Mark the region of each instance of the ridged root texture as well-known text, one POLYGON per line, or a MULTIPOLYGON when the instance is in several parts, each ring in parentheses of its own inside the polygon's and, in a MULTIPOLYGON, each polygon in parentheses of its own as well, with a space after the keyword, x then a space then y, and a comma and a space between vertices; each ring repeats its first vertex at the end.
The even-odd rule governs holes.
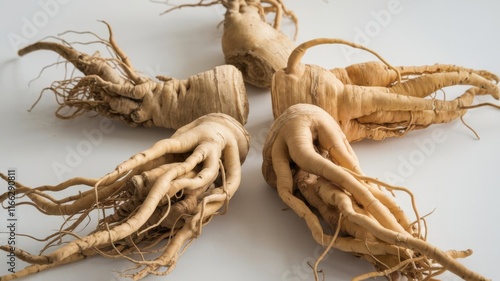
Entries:
POLYGON ((486 278, 460 264, 456 259, 470 255, 473 251, 443 251, 426 241, 426 230, 423 226, 424 219, 418 213, 414 196, 409 190, 402 187, 395 187, 366 176, 362 172, 357 158, 348 140, 335 120, 325 111, 317 106, 306 104, 297 104, 286 109, 281 116, 276 119, 264 144, 262 172, 268 184, 276 189, 281 200, 299 216, 304 219, 315 241, 325 247, 329 246, 364 258, 375 266, 376 271, 357 277, 352 280, 362 280, 377 276, 385 276, 392 278, 402 275, 411 280, 423 280, 439 274, 447 270, 466 280, 487 280, 486 278), (402 190, 410 196, 415 216, 413 223, 384 189, 390 191, 402 190), (336 237, 328 233, 338 228, 341 234, 336 237))
MULTIPOLYGON (((17 192, 26 199, 16 205, 30 205, 47 215, 63 216, 67 219, 57 232, 43 239, 46 243, 40 254, 34 255, 16 248, 17 257, 29 263, 29 266, 12 274, 0 277, 1 281, 14 279, 83 259, 92 255, 127 259, 137 266, 122 275, 138 280, 150 274, 165 275, 173 270, 179 257, 191 242, 201 234, 203 226, 216 215, 225 213, 230 200, 238 188, 241 181, 241 168, 249 149, 249 135, 238 121, 226 114, 214 113, 199 118, 179 129, 169 138, 158 142, 148 149, 132 156, 100 179, 74 178, 54 186, 49 185, 31 188, 16 182, 17 192), (97 212, 100 218, 96 227, 84 236, 80 236, 91 212, 97 212), (50 195, 76 186, 82 186, 88 189, 59 200, 50 195), (47 254, 49 248, 54 250, 47 254)), ((1 194, 0 199, 5 202, 8 194, 1 194)), ((9 246, 1 246, 2 250, 9 251, 9 246)), ((5 174, 0 176, 6 180, 5 174)))
POLYGON ((201 0, 196 3, 176 5, 163 12, 163 14, 186 7, 203 7, 215 5, 223 5, 226 10, 224 21, 224 32, 222 38, 222 49, 224 54, 225 62, 235 66, 242 72, 244 81, 254 86, 266 88, 270 87, 273 74, 278 70, 286 66, 287 59, 294 47, 294 42, 281 31, 282 20, 283 16, 289 17, 295 26, 294 41, 297 36, 298 28, 298 20, 295 14, 285 6, 282 0, 213 0, 201 0), (271 17, 275 17, 270 22, 271 17))
POLYGON ((283 13, 293 19, 296 25, 297 24, 295 16, 291 11, 288 11, 281 1, 268 1, 274 5, 266 9, 261 5, 260 1, 244 0, 229 0, 227 10, 224 21, 224 31, 222 39, 222 48, 226 63, 236 66, 242 72, 245 82, 258 87, 266 88, 270 87, 273 74, 279 69, 284 68, 288 57, 293 49, 294 45, 292 40, 280 31, 281 14, 283 13), (266 20, 266 14, 273 11, 276 15, 274 24, 270 25, 266 20))
POLYGON ((56 116, 63 119, 72 118, 88 112, 96 112, 101 115, 113 119, 119 120, 130 126, 151 126, 177 129, 204 115, 215 112, 224 113, 236 119, 242 124, 246 123, 248 115, 248 102, 245 86, 241 72, 235 67, 231 65, 222 65, 215 68, 192 76, 184 80, 167 77, 156 77, 161 81, 155 81, 141 75, 135 70, 130 61, 114 40, 110 26, 107 25, 110 35, 108 41, 96 36, 100 43, 107 47, 113 57, 107 58, 102 57, 97 53, 90 55, 78 51, 65 43, 39 41, 22 49, 18 53, 22 56, 37 50, 49 50, 57 53, 85 75, 80 77, 73 76, 68 79, 54 82, 51 86, 46 89, 54 93, 60 106, 56 112, 56 116))
POLYGON ((278 117, 290 106, 301 103, 314 104, 324 109, 337 121, 350 142, 368 139, 381 140, 387 137, 400 137, 413 130, 425 128, 432 124, 447 123, 463 116, 469 108, 485 105, 499 106, 488 103, 473 105, 474 97, 478 95, 490 95, 497 100, 500 95, 497 76, 485 70, 474 70, 458 66, 438 64, 433 66, 393 67, 376 53, 363 46, 339 39, 329 38, 318 38, 299 45, 290 55, 286 69, 277 71, 273 78, 271 91, 274 117, 278 117), (344 69, 328 70, 316 65, 301 64, 300 61, 306 50, 319 44, 344 44, 372 52, 383 62, 371 62, 352 65, 344 69), (436 93, 449 86, 466 85, 471 86, 465 93, 452 100, 438 99, 436 93))

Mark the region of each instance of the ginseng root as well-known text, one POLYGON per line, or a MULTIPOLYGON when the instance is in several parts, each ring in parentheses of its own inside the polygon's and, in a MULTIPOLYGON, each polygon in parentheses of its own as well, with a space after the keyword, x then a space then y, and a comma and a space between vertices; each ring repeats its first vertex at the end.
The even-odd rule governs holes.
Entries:
POLYGON ((39 50, 48 50, 56 52, 85 75, 81 77, 74 77, 53 83, 48 89, 55 93, 60 106, 56 113, 59 118, 72 118, 86 112, 93 111, 110 118, 119 120, 130 126, 151 126, 177 129, 206 114, 216 112, 225 113, 245 125, 248 115, 248 102, 244 82, 240 71, 231 65, 220 65, 209 71, 194 75, 185 80, 179 80, 172 78, 158 76, 159 82, 140 75, 134 68, 128 58, 115 42, 112 33, 111 27, 106 23, 110 34, 109 40, 99 39, 101 43, 107 46, 113 54, 112 58, 101 57, 98 53, 91 55, 80 52, 68 45, 65 41, 61 43, 53 42, 37 42, 18 51, 20 56, 39 50))
POLYGON ((497 100, 500 96, 500 92, 497 86, 498 77, 488 71, 468 69, 458 66, 438 64, 433 66, 407 67, 393 67, 384 60, 379 55, 363 46, 339 39, 319 38, 301 44, 290 55, 287 67, 276 72, 271 90, 273 105, 273 112, 275 119, 287 108, 293 104, 306 103, 318 105, 333 116, 351 142, 366 139, 382 140, 387 137, 400 137, 413 130, 425 128, 432 124, 447 123, 463 116, 472 105, 475 95, 490 95, 497 100), (381 59, 383 63, 372 62, 353 65, 343 69, 327 70, 319 66, 299 63, 307 48, 322 44, 338 44, 345 44, 371 52, 381 59), (430 96, 443 88, 458 85, 472 85, 465 93, 453 100, 442 100, 430 96))
MULTIPOLYGON (((15 205, 31 205, 47 215, 64 216, 68 218, 58 232, 44 239, 47 243, 39 255, 33 255, 16 248, 16 255, 32 265, 9 275, 1 276, 0 280, 10 280, 79 260, 92 255, 128 259, 138 266, 125 275, 137 281, 148 274, 165 275, 173 270, 179 257, 191 241, 201 234, 202 227, 216 215, 224 213, 230 200, 239 187, 241 179, 241 168, 249 149, 249 135, 240 122, 225 114, 213 113, 199 118, 177 130, 170 138, 162 140, 117 166, 115 170, 99 179, 74 178, 55 186, 41 186, 33 189, 16 182, 17 193, 28 199, 15 205), (101 215, 95 230, 80 238, 74 230, 94 211, 101 215), (89 188, 67 198, 57 199, 50 194, 76 186, 81 186, 89 188), (55 251, 45 254, 49 247, 57 247, 55 251)), ((3 194, 0 198, 3 202, 9 195, 3 194)), ((9 246, 1 246, 2 250, 9 251, 9 246)))
POLYGON ((402 189, 411 194, 408 190, 391 186, 377 180, 365 176, 347 138, 335 120, 326 112, 319 107, 308 104, 298 104, 290 107, 274 122, 264 145, 262 172, 267 183, 277 189, 279 197, 300 217, 304 219, 315 241, 325 247, 332 242, 334 248, 362 257, 375 265, 377 272, 361 276, 355 280, 365 279, 374 276, 386 276, 393 278, 402 274, 410 280, 423 280, 447 270, 466 280, 486 280, 486 278, 457 262, 456 258, 470 255, 472 251, 443 251, 426 241, 420 218, 415 208, 416 223, 412 223, 408 217, 396 203, 383 189, 402 189), (333 242, 328 230, 337 229, 340 216, 340 234, 333 242))
POLYGON ((293 12, 287 9, 282 0, 222 0, 207 2, 202 0, 197 4, 186 4, 177 6, 165 12, 188 6, 206 6, 218 4, 222 4, 226 9, 224 20, 224 30, 222 40, 222 48, 226 63, 236 66, 243 74, 244 81, 252 85, 259 87, 266 88, 270 87, 273 74, 278 70, 285 67, 288 58, 294 47, 293 41, 281 31, 281 26, 282 16, 285 15, 291 18, 297 27, 297 19, 293 12), (274 13, 275 15, 273 24, 269 24, 266 19, 267 13, 274 13))
MULTIPOLYGON (((476 70, 455 65, 443 64, 439 64, 419 66, 403 66, 391 67, 381 62, 374 61, 350 65, 345 68, 337 68, 329 70, 340 80, 345 84, 349 84, 361 86, 375 86, 388 87, 392 93, 396 93, 401 92, 423 97, 429 95, 424 90, 420 92, 413 90, 403 88, 413 84, 417 84, 416 82, 406 83, 409 80, 413 80, 418 77, 417 81, 427 79, 432 82, 431 78, 440 79, 439 77, 445 77, 445 75, 438 75, 435 73, 463 72, 474 73, 484 78, 493 82, 498 83, 499 79, 497 75, 485 70, 476 70), (435 74, 437 75, 427 75, 429 74, 435 74)), ((421 83, 425 83, 423 80, 421 83)))

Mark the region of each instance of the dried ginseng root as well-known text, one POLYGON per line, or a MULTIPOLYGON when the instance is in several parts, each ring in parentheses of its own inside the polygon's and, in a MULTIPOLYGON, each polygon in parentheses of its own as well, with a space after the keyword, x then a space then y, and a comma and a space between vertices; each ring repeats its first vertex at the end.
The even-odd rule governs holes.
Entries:
POLYGON ((376 276, 385 276, 394 281, 403 276, 411 280, 427 280, 445 271, 449 271, 466 280, 488 280, 479 274, 470 270, 455 259, 472 255, 472 250, 460 251, 443 251, 425 240, 426 235, 421 218, 416 209, 414 197, 409 190, 399 187, 394 187, 364 175, 348 140, 334 119, 326 112, 319 107, 307 104, 298 104, 290 107, 274 122, 264 145, 262 171, 265 179, 272 187, 276 188, 279 196, 298 216, 304 219, 315 241, 322 246, 335 248, 366 259, 375 266, 376 271, 352 279, 361 280, 376 276), (404 190, 411 196, 416 218, 414 224, 385 190, 389 191, 404 190), (328 234, 337 228, 339 235, 328 234))
POLYGON ((224 30, 222 40, 222 48, 226 63, 236 66, 243 74, 244 81, 257 87, 270 88, 273 74, 278 70, 285 67, 288 58, 294 47, 293 41, 281 31, 281 23, 283 15, 291 18, 297 27, 297 19, 294 13, 286 8, 282 0, 226 0, 206 1, 202 0, 195 4, 182 4, 168 10, 166 12, 184 7, 201 6, 207 6, 219 4, 223 5, 226 10, 224 18, 224 30), (271 24, 267 22, 266 16, 271 13, 274 14, 274 19, 271 24))
POLYGON ((180 80, 168 77, 158 76, 159 81, 155 81, 139 74, 134 68, 128 58, 115 42, 110 26, 106 22, 110 35, 108 41, 97 37, 100 42, 108 47, 113 56, 109 58, 101 57, 99 53, 89 55, 78 51, 61 39, 61 43, 40 41, 19 50, 19 55, 23 56, 31 52, 39 50, 48 50, 56 52, 77 69, 85 75, 81 77, 72 76, 68 79, 54 82, 47 90, 54 92, 60 105, 55 115, 61 118, 72 118, 87 112, 96 112, 101 115, 121 121, 131 126, 163 127, 177 129, 201 116, 215 112, 224 113, 233 117, 241 123, 245 125, 248 115, 248 101, 245 87, 241 72, 232 65, 224 65, 218 66, 211 70, 194 75, 184 80, 180 80))
POLYGON ((413 130, 425 128, 432 124, 447 123, 463 116, 471 108, 486 105, 499 107, 490 103, 472 105, 475 95, 490 95, 497 100, 500 96, 497 76, 487 71, 469 69, 458 66, 444 65, 405 67, 393 67, 384 60, 379 55, 363 46, 339 39, 331 38, 318 38, 299 45, 290 55, 287 67, 275 73, 271 89, 274 117, 277 118, 287 108, 294 104, 303 103, 318 105, 334 117, 350 142, 368 139, 381 140, 387 137, 400 137, 413 130), (301 64, 300 61, 307 49, 322 44, 344 44, 371 52, 384 63, 373 62, 352 65, 344 69, 328 70, 316 65, 301 64), (458 85, 467 85, 472 86, 463 94, 452 100, 439 99, 432 95, 444 88, 458 85))
MULTIPOLYGON (((46 215, 63 216, 67 219, 59 230, 43 240, 48 242, 38 256, 17 248, 14 251, 17 257, 31 265, 12 274, 0 277, 2 281, 15 279, 41 271, 77 261, 93 255, 116 258, 124 258, 136 264, 136 268, 122 274, 137 281, 149 274, 166 275, 173 270, 179 257, 191 242, 201 234, 202 229, 214 216, 225 212, 230 200, 239 187, 241 180, 241 168, 249 149, 249 134, 237 120, 225 114, 214 113, 201 117, 179 129, 169 138, 158 142, 148 149, 133 156, 100 179, 74 178, 53 186, 48 185, 32 188, 16 183, 17 194, 26 200, 18 200, 15 206, 30 205, 46 215), (95 229, 81 237, 81 229, 92 212, 98 212, 100 218, 95 229), (58 193, 78 186, 86 188, 82 191, 61 199, 56 198, 58 193)), ((0 195, 1 202, 7 200, 8 193, 0 195)), ((10 246, 4 245, 0 249, 11 252, 10 246)), ((6 180, 7 176, 0 174, 6 180)))

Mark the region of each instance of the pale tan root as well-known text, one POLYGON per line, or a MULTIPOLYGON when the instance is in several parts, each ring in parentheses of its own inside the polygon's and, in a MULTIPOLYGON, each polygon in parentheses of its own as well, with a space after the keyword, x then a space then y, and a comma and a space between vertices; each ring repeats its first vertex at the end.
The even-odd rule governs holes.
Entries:
MULTIPOLYGON (((67 264, 75 262, 82 260, 91 255, 90 253, 88 254, 79 253, 72 256, 58 263, 46 264, 36 264, 26 256, 23 256, 22 252, 17 251, 16 256, 23 260, 27 261, 32 264, 12 274, 7 275, 3 276, 0 276, 0 281, 6 281, 18 279, 46 270, 67 264)), ((6 249, 1 249, 4 250, 6 249)))
MULTIPOLYGON (((218 212, 226 204, 229 199, 226 192, 232 192, 229 190, 222 191, 220 190, 215 190, 206 196, 197 207, 193 215, 185 219, 184 225, 178 231, 173 239, 168 242, 168 247, 166 247, 164 252, 153 261, 142 264, 141 268, 133 274, 127 274, 127 276, 137 280, 149 274, 160 275, 165 275, 169 273, 174 269, 178 258, 189 244, 190 242, 201 234, 202 227, 211 220, 214 215, 218 214, 218 212), (160 269, 166 269, 161 272, 160 269)), ((228 182, 234 180, 234 179, 227 178, 228 182)), ((236 154, 231 157, 237 156, 236 154)))
MULTIPOLYGON (((229 0, 227 10, 224 21, 224 31, 222 39, 222 48, 226 63, 236 66, 243 73, 244 81, 257 87, 270 88, 273 74, 278 70, 286 66, 286 61, 294 46, 293 41, 279 30, 268 24, 263 17, 260 12, 262 8, 260 1, 229 0)), ((278 10, 284 7, 281 2, 275 3, 278 10)), ((279 20, 277 20, 275 26, 279 28, 279 20)))
MULTIPOLYGON (((295 177, 299 191, 304 197, 312 210, 317 210, 321 216, 321 219, 325 221, 328 228, 340 228, 342 237, 350 237, 359 241, 369 241, 374 244, 370 246, 366 245, 366 250, 353 254, 358 255, 364 258, 374 265, 377 269, 382 268, 388 265, 397 264, 401 264, 401 260, 407 261, 412 259, 412 252, 402 247, 398 247, 399 250, 393 254, 375 255, 390 245, 379 240, 373 233, 348 220, 343 220, 341 225, 336 224, 342 213, 337 206, 326 202, 320 197, 319 192, 325 185, 328 188, 336 189, 337 187, 330 185, 316 176, 305 172, 302 170, 297 170, 295 177)), ((356 213, 361 214, 373 220, 371 215, 355 204, 352 207, 356 213)), ((411 267, 404 272, 406 276, 410 275, 412 269, 416 267, 411 267)))
MULTIPOLYGON (((467 280, 486 280, 486 278, 468 269, 446 253, 427 242, 409 235, 407 232, 401 233, 385 229, 379 224, 371 218, 355 211, 353 206, 357 203, 344 192, 336 188, 332 188, 330 183, 324 181, 324 178, 320 178, 319 181, 323 181, 318 191, 318 195, 322 198, 325 203, 331 206, 337 206, 348 220, 371 233, 378 239, 386 243, 403 247, 421 254, 425 256, 433 262, 430 264, 417 264, 419 268, 413 269, 411 266, 405 267, 403 273, 408 276, 419 279, 418 274, 422 272, 421 269, 424 269, 423 273, 426 273, 435 263, 439 264, 444 268, 467 280)), ((417 254, 415 257, 421 256, 417 254)))
MULTIPOLYGON (((201 234, 202 227, 216 215, 224 212, 230 199, 236 191, 241 181, 241 166, 248 152, 249 146, 249 135, 238 120, 221 113, 214 113, 199 118, 179 129, 169 138, 158 142, 148 149, 133 156, 116 167, 114 171, 99 179, 75 179, 56 186, 45 186, 33 189, 22 187, 29 199, 33 199, 32 204, 43 210, 50 210, 53 215, 63 213, 72 220, 68 225, 46 239, 51 239, 43 251, 47 253, 48 247, 58 247, 50 253, 39 255, 25 255, 27 260, 36 262, 37 266, 29 267, 23 272, 27 274, 54 267, 81 258, 80 254, 88 252, 114 258, 124 258, 137 264, 138 270, 130 275, 135 279, 139 279, 148 274, 164 274, 173 270, 177 259, 191 241, 201 234), (72 199, 49 200, 46 191, 56 192, 82 183, 93 189, 83 192, 84 197, 70 196, 72 199), (72 232, 92 210, 98 211, 101 216, 96 228, 86 235, 79 238, 72 232), (145 259, 146 252, 155 255, 145 259), (75 237, 72 239, 63 241, 62 237, 75 237), (73 208, 63 208, 68 202, 73 208)), ((10 275, 1 278, 16 277, 10 275)))
MULTIPOLYGON (((274 117, 278 118, 282 112, 292 105, 300 103, 314 104, 321 107, 336 119, 350 142, 358 141, 365 138, 380 140, 386 137, 402 136, 410 131, 425 128, 431 124, 442 123, 448 123, 465 114, 466 110, 472 108, 473 95, 490 95, 498 100, 500 90, 496 84, 498 79, 495 75, 486 71, 477 71, 464 68, 439 65, 429 70, 421 69, 416 66, 416 71, 430 72, 413 78, 403 77, 407 80, 402 80, 398 68, 391 66, 376 53, 368 48, 344 40, 331 38, 318 38, 299 45, 291 54, 286 69, 280 70, 275 73, 271 91, 274 117), (376 86, 362 86, 355 84, 346 84, 345 77, 337 77, 334 73, 319 66, 302 64, 300 60, 307 49, 322 44, 345 44, 371 52, 384 63, 374 64, 379 70, 383 64, 388 72, 393 73, 388 80, 393 82, 387 86, 377 86, 376 83, 385 84, 374 77, 371 84, 376 86), (427 97, 444 88, 458 85, 468 85, 473 86, 467 93, 457 99, 448 101, 427 97)), ((402 67, 403 74, 410 75, 413 70, 402 67)), ((369 77, 372 73, 368 72, 364 75, 369 77)), ((493 105, 486 102, 484 105, 493 105)))
POLYGON ((281 30, 281 26, 282 14, 284 14, 292 20, 295 26, 295 31, 293 39, 295 40, 297 38, 298 30, 298 19, 294 12, 288 9, 282 0, 262 0, 259 2, 263 3, 267 3, 271 5, 270 7, 266 6, 263 7, 264 11, 266 15, 271 12, 275 13, 275 19, 273 23, 273 27, 277 30, 281 30))
POLYGON ((281 31, 281 23, 283 14, 291 18, 296 27, 295 37, 297 36, 298 22, 296 15, 286 7, 282 0, 224 0, 206 1, 202 0, 195 4, 183 4, 175 6, 164 12, 165 13, 185 7, 208 6, 222 4, 227 9, 224 18, 224 30, 221 43, 226 63, 233 65, 242 72, 244 81, 254 86, 265 88, 270 88, 273 74, 278 70, 286 66, 286 62, 294 47, 293 41, 281 31), (275 17, 272 23, 267 23, 266 16, 268 13, 274 13, 275 17))
MULTIPOLYGON (((132 180, 130 183, 126 183, 133 175, 145 173, 153 167, 167 162, 171 162, 175 160, 174 155, 166 155, 148 163, 135 169, 125 177, 109 185, 101 185, 97 190, 92 187, 100 180, 80 177, 70 179, 54 186, 46 185, 34 188, 29 188, 18 182, 16 192, 20 198, 26 196, 32 201, 18 201, 16 205, 22 205, 26 204, 35 206, 41 212, 48 215, 73 215, 85 210, 93 208, 99 202, 99 198, 106 198, 110 197, 126 188, 135 190, 140 187, 132 180), (56 192, 82 185, 92 188, 86 191, 82 191, 75 195, 59 199, 54 198, 47 192, 56 192), (125 185, 125 183, 133 185, 131 186, 125 185)), ((4 201, 7 194, 1 194, 0 201, 4 201)), ((6 176, 0 173, 0 177, 6 180, 6 176)))
MULTIPOLYGON (((362 175, 357 159, 346 138, 338 126, 333 127, 328 121, 334 120, 326 112, 318 110, 317 106, 309 106, 303 105, 304 110, 289 110, 286 117, 281 117, 277 119, 266 142, 273 147, 265 147, 264 154, 265 167, 268 171, 264 170, 264 176, 272 186, 279 186, 273 181, 281 180, 274 175, 277 167, 270 162, 265 161, 284 161, 276 164, 283 168, 289 161, 281 158, 288 157, 301 159, 312 164, 306 170, 311 173, 326 177, 334 182, 336 177, 343 180, 342 184, 363 206, 367 206, 367 210, 385 226, 391 229, 402 231, 402 227, 390 212, 387 206, 383 206, 377 198, 372 193, 366 194, 365 185, 349 175, 340 166, 362 175), (310 139, 317 139, 322 145, 322 149, 329 152, 331 156, 339 166, 335 165, 329 160, 316 153, 310 153, 315 150, 310 139), (305 128, 299 135, 292 127, 305 128), (289 146, 287 142, 293 143, 294 150, 287 151, 289 146), (279 149, 283 149, 282 154, 278 153, 279 149), (275 159, 271 154, 277 154, 275 159)), ((399 210, 398 218, 409 221, 399 210)), ((391 211, 397 211, 398 209, 390 207, 391 211)), ((283 186, 292 186, 284 183, 283 186)), ((293 179, 287 177, 289 181, 293 179)))
MULTIPOLYGON (((426 75, 448 73, 465 72, 480 76, 495 83, 499 82, 498 76, 486 70, 477 70, 454 65, 440 64, 417 66, 398 66, 392 69, 383 63, 376 61, 369 61, 371 62, 360 63, 351 65, 344 68, 337 68, 329 70, 340 80, 345 84, 349 84, 361 86, 369 86, 392 87, 404 84, 409 81, 413 81, 415 78, 422 77, 426 75), (400 75, 403 83, 398 83, 398 75, 400 75)), ((405 93, 396 88, 392 92, 405 93)))
MULTIPOLYGON (((465 93, 454 100, 444 102, 437 100, 433 109, 407 111, 403 110, 389 111, 381 111, 357 118, 341 126, 348 131, 353 132, 350 136, 351 141, 367 138, 375 140, 382 140, 388 137, 401 137, 411 131, 426 128, 431 125, 435 124, 448 123, 454 120, 461 118, 467 113, 467 109, 476 107, 472 104, 475 96, 484 94, 485 90, 477 88, 470 88, 465 93), (452 108, 445 108, 450 104, 452 108)), ((474 130, 466 124, 465 125, 477 135, 474 130)), ((492 104, 487 105, 499 108, 497 105, 492 104)))
MULTIPOLYGON (((317 212, 321 215, 321 219, 330 224, 330 229, 337 227, 336 223, 340 214, 345 218, 342 222, 340 228, 342 235, 333 242, 333 247, 342 250, 350 248, 352 253, 364 257, 375 265, 376 269, 388 275, 401 273, 411 279, 423 279, 429 274, 438 274, 444 269, 468 280, 486 280, 486 278, 459 263, 454 259, 459 255, 442 251, 424 240, 420 224, 413 224, 392 199, 383 195, 380 185, 389 189, 404 189, 391 186, 363 175, 356 157, 347 139, 334 119, 326 112, 317 106, 305 104, 298 104, 292 106, 276 119, 264 144, 262 172, 267 182, 277 190, 280 199, 300 217, 304 219, 315 241, 325 247, 334 238, 326 233, 317 212), (363 247, 357 248, 354 243, 364 243, 363 247), (302 197, 293 194, 298 189, 302 197)), ((417 222, 421 220, 416 211, 417 222)))
POLYGON ((457 72, 435 73, 421 76, 407 81, 403 83, 398 83, 394 85, 387 87, 387 92, 418 97, 427 97, 446 87, 461 85, 471 85, 477 87, 477 88, 486 90, 485 94, 489 94, 496 99, 500 98, 500 93, 496 83, 484 77, 472 72, 462 71, 455 71, 457 72))
MULTIPOLYGON (((125 249, 126 248, 122 246, 108 247, 102 250, 89 249, 82 252, 77 253, 59 262, 55 263, 43 264, 44 260, 40 260, 40 256, 35 256, 28 253, 20 249, 16 248, 14 252, 15 252, 17 258, 26 262, 32 264, 12 274, 0 276, 0 281, 5 281, 18 279, 43 271, 51 269, 68 264, 80 261, 89 257, 96 255, 103 255, 107 257, 114 258, 122 258, 120 252, 126 253, 130 253, 130 251, 125 249)), ((9 249, 4 246, 0 246, 0 250, 9 251, 9 249)))
POLYGON ((58 53, 84 75, 54 82, 47 90, 52 91, 58 98, 60 106, 56 113, 59 118, 72 118, 90 111, 96 112, 109 118, 119 120, 131 126, 153 126, 177 129, 201 116, 214 112, 224 113, 233 117, 243 124, 247 122, 248 112, 248 102, 242 75, 234 66, 228 65, 218 66, 211 70, 194 75, 184 80, 172 79, 165 79, 159 82, 140 75, 133 67, 129 59, 117 45, 113 38, 111 28, 107 25, 110 35, 109 41, 101 42, 109 47, 114 57, 104 58, 97 55, 89 55, 78 51, 69 46, 54 42, 39 41, 18 51, 20 56, 39 50, 49 50, 58 53))

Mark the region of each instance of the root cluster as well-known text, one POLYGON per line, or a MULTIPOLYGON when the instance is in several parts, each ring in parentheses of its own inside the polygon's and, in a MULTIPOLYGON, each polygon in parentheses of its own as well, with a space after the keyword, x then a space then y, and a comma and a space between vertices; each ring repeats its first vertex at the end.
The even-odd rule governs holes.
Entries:
POLYGON ((54 38, 59 42, 39 41, 23 48, 18 52, 20 56, 39 50, 49 50, 57 53, 70 64, 74 66, 84 76, 78 76, 73 72, 69 78, 54 82, 50 87, 44 89, 54 93, 60 106, 56 112, 56 116, 63 119, 73 118, 88 112, 93 112, 111 119, 118 120, 130 126, 160 127, 177 129, 204 115, 215 112, 224 113, 236 119, 242 124, 246 123, 248 115, 248 102, 246 90, 241 72, 235 67, 231 65, 221 65, 209 70, 191 76, 187 79, 181 80, 169 77, 158 76, 159 81, 153 80, 140 74, 133 66, 129 58, 119 47, 114 39, 111 27, 106 23, 109 33, 109 40, 103 39, 92 33, 97 38, 97 42, 107 47, 112 57, 102 57, 99 51, 91 55, 75 50, 71 44, 60 38, 54 38))
MULTIPOLYGON (((292 40, 280 32, 283 15, 289 17, 297 25, 296 16, 279 0, 199 0, 194 4, 183 4, 166 11, 192 6, 222 5, 226 8, 222 46, 226 64, 182 80, 160 76, 154 81, 136 71, 127 55, 119 48, 107 23, 109 38, 105 39, 88 32, 107 48, 111 57, 102 57, 98 52, 91 55, 75 50, 75 44, 55 37, 56 42, 39 41, 18 51, 21 56, 39 50, 54 51, 77 70, 46 89, 54 93, 60 106, 56 112, 57 117, 66 119, 91 112, 135 126, 153 126, 177 129, 172 137, 158 142, 148 149, 134 155, 100 179, 74 178, 58 184, 31 188, 16 182, 17 193, 22 195, 17 205, 28 205, 47 215, 66 217, 58 231, 40 240, 46 243, 38 255, 16 248, 15 255, 31 265, 15 273, 0 277, 0 281, 14 279, 96 255, 112 258, 125 258, 136 266, 122 275, 138 280, 150 274, 165 275, 173 270, 179 257, 214 216, 224 213, 241 180, 241 168, 249 149, 249 136, 244 128, 248 115, 248 103, 244 82, 271 90, 273 112, 275 120, 264 145, 262 170, 265 180, 276 189, 283 202, 305 221, 315 241, 325 247, 332 247, 363 258, 373 264, 376 271, 354 278, 360 280, 382 275, 394 281, 403 276, 410 280, 430 280, 447 270, 466 280, 487 280, 482 276, 464 266, 456 260, 471 255, 472 251, 442 250, 428 242, 424 218, 419 215, 414 196, 408 189, 392 186, 364 175, 349 143, 367 138, 376 140, 402 136, 410 131, 461 118, 468 109, 489 104, 472 105, 476 95, 488 95, 499 100, 498 77, 491 72, 444 64, 393 67, 376 53, 360 45, 334 38, 320 38, 303 43, 294 49, 292 40), (306 50, 321 44, 345 44, 371 52, 381 60, 328 70, 318 66, 299 63, 306 50), (415 219, 410 219, 389 194, 401 190, 411 197, 415 219), (459 85, 471 86, 454 100, 437 99, 435 94, 444 88, 459 85), (85 235, 77 235, 92 213, 98 213, 97 225, 85 235), (52 195, 83 185, 84 190, 62 199, 52 195)), ((0 202, 6 201, 8 194, 1 194, 0 202)), ((0 250, 13 251, 8 246, 0 246, 0 250)))
POLYGON ((480 95, 490 95, 496 99, 500 99, 500 91, 497 85, 499 78, 489 71, 469 69, 464 67, 444 64, 394 67, 388 63, 375 52, 361 45, 335 38, 318 38, 303 43, 296 47, 289 57, 287 67, 275 73, 271 90, 274 118, 280 116, 286 108, 299 103, 314 104, 324 109, 336 120, 350 142, 366 139, 381 140, 387 137, 400 137, 414 130, 426 128, 432 124, 447 123, 463 116, 468 109, 484 105, 497 106, 490 103, 473 105, 474 97, 480 95), (301 64, 300 61, 307 49, 322 44, 344 44, 371 52, 383 62, 371 62, 356 64, 343 68, 328 70, 316 65, 301 64), (435 94, 447 87, 464 85, 472 86, 458 97, 452 100, 438 99, 435 94))
MULTIPOLYGON (((136 268, 123 274, 137 281, 148 274, 165 275, 173 270, 179 257, 191 241, 200 235, 203 227, 216 215, 224 212, 231 198, 239 186, 241 179, 241 166, 248 152, 249 146, 249 135, 239 122, 233 118, 223 114, 214 113, 200 118, 181 128, 170 138, 158 142, 148 149, 139 153, 117 166, 115 170, 99 179, 74 178, 54 186, 44 186, 29 188, 17 182, 17 191, 26 201, 17 203, 33 206, 46 215, 63 216, 67 218, 60 230, 44 239, 47 243, 39 255, 34 255, 16 248, 16 255, 31 265, 13 274, 0 277, 0 280, 10 280, 51 268, 80 260, 88 256, 97 255, 114 258, 125 258, 136 264, 136 268), (81 237, 76 234, 75 229, 83 224, 91 212, 98 212, 100 217, 96 228, 86 235, 81 237), (88 190, 60 199, 53 198, 52 194, 75 186, 86 186, 88 190), (63 238, 70 238, 69 242, 62 244, 63 238), (56 247, 54 251, 46 253, 48 249, 56 247)), ((2 202, 6 199, 7 193, 0 196, 2 202)), ((9 251, 8 246, 0 248, 9 251)))
POLYGON ((264 145, 262 170, 267 183, 276 188, 280 199, 300 217, 304 219, 315 241, 322 246, 330 245, 337 249, 362 257, 372 263, 378 271, 361 276, 354 280, 360 280, 375 276, 386 276, 395 280, 401 274, 411 280, 421 280, 430 279, 447 270, 452 272, 466 280, 487 280, 482 276, 468 269, 455 260, 472 254, 471 250, 461 251, 443 251, 425 240, 425 220, 418 214, 413 196, 409 190, 389 185, 364 175, 348 140, 334 119, 326 112, 317 106, 304 104, 297 104, 287 109, 274 123, 264 145), (384 190, 392 191, 399 190, 406 191, 412 199, 416 217, 413 222, 384 190), (339 228, 340 235, 334 238, 329 231, 339 228))
POLYGON ((286 7, 282 0, 221 0, 209 1, 201 0, 195 4, 184 4, 168 9, 165 13, 185 7, 208 6, 219 4, 223 5, 226 10, 224 18, 224 31, 222 39, 222 49, 226 63, 234 66, 241 71, 245 82, 258 87, 270 88, 273 74, 278 70, 286 66, 287 59, 294 47, 293 41, 281 31, 282 20, 283 16, 289 17, 294 23, 296 27, 295 36, 296 38, 298 21, 294 13, 286 7), (266 19, 275 16, 270 22, 266 19))

